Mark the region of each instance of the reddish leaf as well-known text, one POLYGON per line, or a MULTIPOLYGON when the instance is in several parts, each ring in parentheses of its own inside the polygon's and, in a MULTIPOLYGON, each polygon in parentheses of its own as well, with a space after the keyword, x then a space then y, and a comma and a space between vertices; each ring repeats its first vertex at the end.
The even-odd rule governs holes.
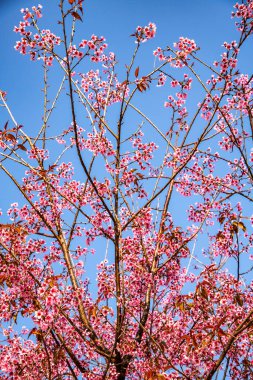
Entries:
POLYGON ((28 335, 28 337, 29 339, 31 335, 36 335, 38 332, 37 328, 35 327, 31 329, 28 335))
POLYGON ((9 133, 5 134, 6 141, 7 140, 14 142, 16 141, 16 140, 15 136, 9 133))
POLYGON ((30 332, 28 336, 29 338, 31 335, 35 335, 38 341, 41 341, 42 339, 42 332, 38 330, 38 329, 34 327, 30 332))
POLYGON ((69 4, 73 5, 72 4, 76 1, 74 0, 68 0, 69 4))
POLYGON ((226 237, 225 236, 222 232, 223 231, 219 231, 217 235, 217 240, 222 240, 226 237))
POLYGON ((194 335, 191 335, 191 337, 194 347, 197 348, 198 346, 198 344, 194 335))
POLYGON ((91 319, 91 317, 95 318, 97 315, 97 310, 98 310, 97 306, 94 306, 90 307, 90 308, 88 312, 89 319, 91 319))
POLYGON ((227 336, 227 333, 220 328, 217 330, 218 337, 219 336, 227 336))
POLYGON ((139 72, 139 68, 138 66, 135 70, 135 77, 138 77, 139 72))
POLYGON ((140 83, 138 84, 137 85, 137 89, 141 92, 146 89, 144 88, 143 87, 140 83))
POLYGON ((0 274, 0 285, 1 285, 5 282, 6 278, 6 274, 4 273, 2 274, 0 274))
POLYGON ((8 125, 8 121, 7 121, 4 126, 4 130, 6 130, 8 125))
POLYGON ((238 222, 238 227, 242 229, 244 233, 246 231, 246 227, 243 222, 238 222))
POLYGON ((11 228, 12 226, 12 224, 0 224, 0 228, 11 228))
POLYGON ((238 305, 242 307, 244 302, 243 301, 242 297, 238 294, 235 296, 235 299, 238 304, 238 305))
POLYGON ((51 171, 56 167, 58 166, 55 164, 51 165, 50 165, 48 169, 48 171, 51 171))
POLYGON ((226 217, 222 216, 218 218, 219 223, 222 224, 224 223, 225 219, 225 218, 226 217))
POLYGON ((185 340, 189 343, 191 339, 190 339, 189 335, 184 335, 180 338, 185 340))
POLYGON ((149 88, 149 84, 151 81, 149 77, 145 77, 145 76, 140 79, 142 80, 139 80, 137 84, 137 88, 140 92, 145 91, 149 88))
POLYGON ((200 285, 198 288, 198 294, 204 298, 204 299, 208 300, 209 298, 208 293, 205 287, 201 284, 200 285))
POLYGON ((24 145, 20 144, 18 144, 17 147, 24 151, 27 151, 27 149, 24 145))
POLYGON ((76 19, 82 21, 82 20, 81 16, 76 12, 75 11, 71 12, 72 16, 76 19))

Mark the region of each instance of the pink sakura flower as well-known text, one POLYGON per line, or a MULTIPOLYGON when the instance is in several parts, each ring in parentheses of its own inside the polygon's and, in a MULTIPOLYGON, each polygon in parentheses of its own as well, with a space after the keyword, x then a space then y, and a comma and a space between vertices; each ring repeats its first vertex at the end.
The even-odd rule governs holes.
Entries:
POLYGON ((158 78, 158 82, 157 87, 159 87, 164 86, 167 78, 165 74, 161 73, 160 73, 158 78))
MULTIPOLYGON (((192 39, 187 38, 183 37, 180 37, 178 42, 174 43, 174 47, 177 48, 180 53, 184 53, 184 57, 182 58, 186 58, 188 54, 189 54, 197 50, 197 46, 194 40, 192 39)), ((177 54, 180 56, 183 54, 177 54)))
MULTIPOLYGON (((88 49, 91 61, 96 62, 102 61, 106 60, 104 53, 104 51, 107 47, 108 46, 105 42, 105 37, 101 36, 102 37, 95 36, 97 35, 92 35, 89 41, 85 39, 80 42, 79 47, 79 48, 83 48, 88 47, 88 49)), ((80 59, 80 54, 79 57, 80 59)))
POLYGON ((153 55, 156 57, 158 57, 159 61, 162 61, 166 59, 166 57, 165 56, 162 48, 158 47, 155 51, 154 49, 153 55))
POLYGON ((156 25, 153 23, 151 21, 148 25, 143 27, 139 26, 136 28, 136 32, 132 35, 136 37, 136 43, 141 43, 145 42, 150 39, 154 38, 156 33, 156 25))
POLYGON ((43 317, 43 312, 41 310, 37 310, 36 312, 35 310, 35 318, 39 320, 43 317))
POLYGON ((40 18, 42 17, 41 8, 42 10, 42 5, 39 4, 37 7, 35 6, 32 7, 32 11, 34 12, 30 12, 29 8, 23 8, 20 10, 23 15, 24 15, 23 18, 25 20, 27 20, 33 17, 34 16, 38 17, 36 18, 40 18))
POLYGON ((73 45, 69 47, 68 51, 68 55, 72 57, 72 58, 76 58, 80 59, 82 58, 84 54, 77 49, 75 45, 73 45))

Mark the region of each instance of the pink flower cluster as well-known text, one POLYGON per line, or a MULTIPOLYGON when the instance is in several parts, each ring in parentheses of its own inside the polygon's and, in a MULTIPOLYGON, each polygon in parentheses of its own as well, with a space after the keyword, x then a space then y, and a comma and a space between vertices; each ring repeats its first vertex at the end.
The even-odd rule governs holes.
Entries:
POLYGON ((179 41, 174 43, 174 46, 177 50, 173 53, 177 55, 174 57, 170 54, 169 56, 167 53, 168 51, 173 52, 173 50, 169 48, 165 49, 160 48, 162 47, 157 47, 157 48, 153 53, 154 57, 158 57, 159 61, 168 61, 172 67, 175 67, 180 68, 184 67, 184 60, 188 59, 188 55, 197 50, 198 50, 198 48, 194 40, 188 38, 180 37, 179 41))
POLYGON ((96 156, 99 154, 101 154, 105 156, 111 156, 115 154, 112 143, 106 138, 103 133, 88 133, 87 140, 85 140, 83 144, 82 149, 86 149, 92 152, 93 152, 94 156, 96 156))
POLYGON ((81 86, 85 93, 88 93, 88 98, 92 103, 94 108, 97 109, 103 108, 110 105, 114 103, 120 102, 124 93, 125 99, 129 93, 129 89, 127 85, 122 85, 118 80, 116 74, 111 77, 111 73, 107 77, 103 78, 99 70, 91 70, 85 74, 81 74, 81 86))
POLYGON ((49 155, 49 153, 48 151, 43 149, 39 149, 36 147, 35 147, 29 151, 28 154, 29 158, 32 159, 38 159, 36 160, 40 159, 44 160, 48 159, 49 155))
POLYGON ((187 38, 183 37, 180 37, 178 42, 174 43, 174 47, 178 50, 178 53, 177 53, 180 57, 181 58, 186 58, 187 56, 188 55, 197 50, 198 48, 194 40, 192 39, 187 38))
POLYGON ((75 58, 81 59, 84 55, 84 53, 80 51, 76 48, 76 45, 71 45, 68 50, 68 54, 70 57, 75 58))
POLYGON ((157 48, 153 53, 154 56, 157 57, 158 57, 159 61, 162 61, 167 59, 164 53, 164 51, 161 47, 157 47, 157 48))
POLYGON ((141 43, 145 42, 150 39, 154 38, 156 33, 156 26, 154 23, 150 22, 147 26, 141 27, 143 26, 138 26, 134 35, 136 38, 136 43, 141 43))
POLYGON ((239 31, 247 30, 251 33, 252 33, 253 19, 253 4, 252 0, 246 0, 245 3, 236 3, 234 7, 236 11, 232 12, 232 17, 241 19, 241 21, 237 22, 236 25, 239 31))
POLYGON ((158 82, 157 87, 159 87, 164 86, 167 78, 165 74, 161 73, 160 73, 158 78, 158 82))
MULTIPOLYGON (((49 29, 44 29, 39 33, 33 35, 31 31, 27 30, 31 25, 28 20, 32 15, 28 17, 27 15, 31 13, 26 9, 25 12, 24 21, 20 22, 18 28, 16 25, 14 28, 14 32, 18 33, 22 36, 21 40, 16 42, 15 49, 25 56, 29 52, 31 60, 40 59, 44 61, 46 65, 51 66, 54 58, 52 53, 54 46, 59 46, 61 43, 61 39, 50 31, 49 29), (40 51, 47 52, 41 58, 40 51)), ((37 14, 40 11, 36 9, 37 14)))
POLYGON ((26 20, 30 19, 34 17, 40 18, 42 17, 41 8, 42 10, 42 5, 40 4, 39 3, 37 7, 35 6, 32 7, 32 12, 29 11, 29 8, 23 8, 21 9, 21 13, 24 14, 23 19, 26 20))
POLYGON ((105 59, 104 55, 104 51, 107 47, 108 46, 105 42, 105 38, 103 36, 99 37, 95 35, 92 35, 90 39, 91 40, 82 40, 80 44, 79 43, 79 48, 83 48, 87 47, 88 49, 88 53, 91 57, 91 61, 96 62, 102 61, 105 59))
POLYGON ((133 147, 137 148, 134 154, 133 159, 133 160, 137 162, 142 170, 145 170, 146 166, 146 165, 153 157, 153 152, 158 149, 158 146, 152 141, 148 143, 144 143, 142 142, 140 137, 138 137, 134 139, 131 139, 133 147))

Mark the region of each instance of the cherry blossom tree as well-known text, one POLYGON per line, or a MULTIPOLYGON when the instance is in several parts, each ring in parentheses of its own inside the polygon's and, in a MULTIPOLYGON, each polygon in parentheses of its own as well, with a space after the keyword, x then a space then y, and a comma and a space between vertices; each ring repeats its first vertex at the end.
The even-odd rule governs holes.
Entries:
POLYGON ((0 226, 0 316, 2 333, 0 347, 0 378, 4 380, 37 380, 84 379, 100 380, 233 379, 253 379, 253 295, 251 253, 253 238, 251 213, 252 197, 253 75, 240 71, 240 51, 253 32, 253 0, 235 4, 233 14, 238 35, 237 41, 224 42, 222 55, 214 62, 203 62, 197 42, 182 36, 172 46, 158 47, 150 56, 150 70, 146 72, 137 64, 144 43, 156 36, 156 25, 138 26, 131 36, 133 54, 130 62, 122 66, 117 62, 117 56, 109 50, 104 36, 91 35, 80 41, 75 40, 75 30, 83 23, 83 0, 60 0, 58 22, 62 32, 58 36, 43 24, 42 5, 22 10, 22 20, 14 30, 20 38, 14 49, 42 64, 44 105, 42 125, 29 132, 15 119, 15 110, 10 107, 5 89, 1 89, 1 110, 7 120, 0 133, 0 158, 1 176, 8 177, 22 200, 11 205, 0 226), (143 111, 143 103, 152 101, 158 92, 166 89, 166 120, 159 126, 153 115, 143 111), (51 66, 62 74, 62 81, 53 98, 48 93, 51 66), (60 125, 48 127, 61 99, 70 112, 65 114, 60 125), (191 95, 200 99, 195 105, 188 106, 191 95))

